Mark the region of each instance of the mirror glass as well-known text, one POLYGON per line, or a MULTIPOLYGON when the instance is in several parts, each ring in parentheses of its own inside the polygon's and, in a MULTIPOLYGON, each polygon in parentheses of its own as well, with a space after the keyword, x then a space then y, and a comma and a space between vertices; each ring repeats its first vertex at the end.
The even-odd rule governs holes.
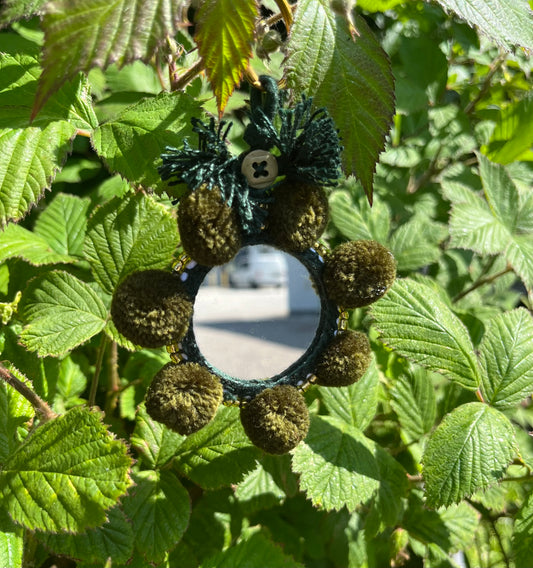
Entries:
POLYGON ((298 359, 306 350, 314 337, 320 316, 320 302, 312 286, 307 269, 296 258, 264 244, 243 248, 229 264, 211 269, 197 295, 193 319, 196 339, 199 347, 206 359, 214 366, 232 376, 244 379, 264 379, 280 373, 298 359))

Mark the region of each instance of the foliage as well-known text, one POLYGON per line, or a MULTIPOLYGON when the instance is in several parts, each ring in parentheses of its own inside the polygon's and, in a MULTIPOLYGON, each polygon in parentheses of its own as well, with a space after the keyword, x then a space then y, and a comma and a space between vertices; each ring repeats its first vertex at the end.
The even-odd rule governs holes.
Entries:
POLYGON ((0 503, 0 566, 47 566, 63 555, 78 566, 296 567, 305 566, 526 566, 533 541, 533 403, 533 104, 529 53, 533 50, 531 3, 524 0, 359 0, 354 10, 349 0, 240 0, 105 0, 6 0, 0 8, 0 314, 0 503), (348 325, 369 333, 374 354, 370 368, 357 384, 336 389, 311 387, 306 394, 311 414, 310 434, 287 456, 268 456, 250 444, 234 408, 222 407, 212 423, 186 438, 151 420, 142 403, 150 379, 170 359, 165 349, 138 350, 116 331, 109 315, 112 294, 126 276, 137 269, 169 269, 179 252, 173 189, 159 179, 157 168, 162 149, 195 139, 190 118, 213 115, 234 121, 230 138, 241 151, 248 83, 265 73, 283 81, 296 101, 305 93, 331 112, 342 140, 345 179, 329 193, 331 219, 325 237, 331 247, 351 239, 374 239, 394 252, 400 276, 387 295, 371 308, 351 311, 348 325))

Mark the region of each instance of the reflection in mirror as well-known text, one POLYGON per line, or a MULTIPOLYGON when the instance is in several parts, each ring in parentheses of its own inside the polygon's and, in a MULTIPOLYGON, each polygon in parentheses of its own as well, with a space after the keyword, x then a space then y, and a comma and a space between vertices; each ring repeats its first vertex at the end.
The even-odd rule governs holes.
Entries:
POLYGON ((244 247, 229 264, 211 270, 197 295, 193 319, 196 340, 202 353, 212 365, 232 376, 244 379, 259 379, 271 377, 285 370, 304 353, 314 338, 320 315, 320 304, 312 285, 306 268, 292 256, 265 245, 258 245, 250 247, 244 247))

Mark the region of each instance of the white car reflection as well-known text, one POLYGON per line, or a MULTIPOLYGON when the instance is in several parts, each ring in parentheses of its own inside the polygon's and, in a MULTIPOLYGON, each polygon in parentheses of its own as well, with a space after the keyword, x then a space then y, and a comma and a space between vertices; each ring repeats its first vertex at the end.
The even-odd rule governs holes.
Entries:
POLYGON ((257 245, 253 246, 243 247, 238 253, 231 263, 229 274, 229 282, 232 287, 252 287, 254 288, 272 286, 277 287, 286 286, 288 278, 288 268, 287 261, 283 253, 267 245, 257 245))

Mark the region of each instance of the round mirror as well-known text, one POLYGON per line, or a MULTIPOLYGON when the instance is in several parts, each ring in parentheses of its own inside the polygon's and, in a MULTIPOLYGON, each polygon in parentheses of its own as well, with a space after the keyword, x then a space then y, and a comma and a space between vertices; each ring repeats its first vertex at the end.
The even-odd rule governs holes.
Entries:
POLYGON ((266 245, 257 245, 242 248, 233 260, 224 266, 212 269, 207 276, 196 297, 193 320, 195 336, 199 348, 207 360, 220 370, 234 377, 245 379, 264 379, 280 373, 301 357, 314 338, 320 317, 320 302, 313 288, 307 270, 298 260, 287 254, 266 245))

